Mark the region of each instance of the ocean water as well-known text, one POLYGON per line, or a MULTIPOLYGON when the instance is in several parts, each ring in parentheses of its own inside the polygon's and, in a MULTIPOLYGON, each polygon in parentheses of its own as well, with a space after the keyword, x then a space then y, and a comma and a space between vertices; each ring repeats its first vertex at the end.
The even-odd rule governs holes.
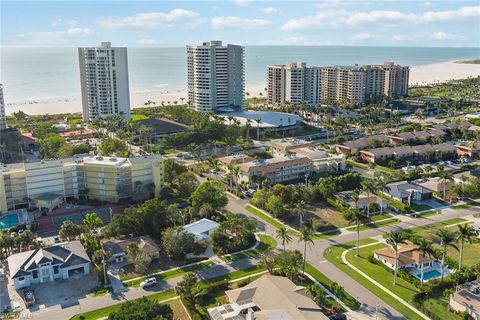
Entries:
MULTIPOLYGON (((246 86, 265 84, 267 64, 283 64, 289 61, 303 61, 311 65, 348 65, 372 63, 379 64, 386 60, 409 66, 415 66, 451 60, 480 57, 480 48, 445 48, 411 47, 364 47, 330 46, 249 46, 245 47, 246 62, 246 86)), ((49 99, 80 96, 77 48, 37 48, 4 47, 0 48, 0 81, 4 86, 5 102, 14 102, 38 99, 49 99)), ((186 88, 186 55, 185 48, 128 48, 130 92, 155 91, 182 89, 186 88)))

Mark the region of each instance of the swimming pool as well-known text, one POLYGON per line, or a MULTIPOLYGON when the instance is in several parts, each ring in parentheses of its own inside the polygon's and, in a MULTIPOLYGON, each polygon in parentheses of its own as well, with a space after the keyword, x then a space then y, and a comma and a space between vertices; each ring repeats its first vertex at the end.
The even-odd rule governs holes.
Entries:
POLYGON ((10 215, 1 216, 0 219, 0 230, 8 229, 13 227, 19 224, 19 219, 17 214, 8 214, 10 215))
MULTIPOLYGON (((437 278, 441 277, 441 272, 437 270, 431 270, 427 272, 424 272, 424 276, 423 277, 424 281, 428 281, 428 280, 437 278)), ((417 278, 421 279, 421 274, 417 274, 417 278)))

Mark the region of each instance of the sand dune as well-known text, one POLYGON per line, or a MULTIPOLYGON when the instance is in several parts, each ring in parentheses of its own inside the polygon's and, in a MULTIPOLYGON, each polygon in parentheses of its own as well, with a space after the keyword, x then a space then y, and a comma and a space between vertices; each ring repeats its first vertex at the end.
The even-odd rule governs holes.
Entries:
MULTIPOLYGON (((462 64, 451 61, 412 67, 410 71, 410 85, 423 85, 470 77, 480 76, 480 65, 476 64, 462 64)), ((6 105, 6 111, 8 115, 21 109, 28 114, 40 114, 47 113, 51 114, 60 113, 68 113, 81 112, 81 103, 80 96, 76 98, 67 98, 54 100, 36 101, 32 101, 17 103, 11 103, 6 105)), ((178 89, 178 90, 143 92, 135 92, 131 94, 131 108, 142 107, 146 101, 150 100, 160 104, 163 100, 166 104, 168 101, 173 102, 181 103, 181 98, 187 99, 187 93, 185 89, 178 89)), ((265 95, 264 85, 247 86, 246 91, 252 96, 265 95)))

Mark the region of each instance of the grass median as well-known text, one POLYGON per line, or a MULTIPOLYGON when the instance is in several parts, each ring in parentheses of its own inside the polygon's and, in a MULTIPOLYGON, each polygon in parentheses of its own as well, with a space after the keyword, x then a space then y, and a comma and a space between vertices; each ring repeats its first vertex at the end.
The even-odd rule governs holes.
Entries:
MULTIPOLYGON (((369 223, 361 225, 359 228, 360 231, 363 231, 369 229, 373 229, 389 225, 395 224, 400 222, 400 220, 396 218, 389 218, 391 219, 380 221, 373 221, 369 223)), ((349 227, 345 230, 352 231, 356 231, 356 226, 351 226, 353 227, 349 227)))

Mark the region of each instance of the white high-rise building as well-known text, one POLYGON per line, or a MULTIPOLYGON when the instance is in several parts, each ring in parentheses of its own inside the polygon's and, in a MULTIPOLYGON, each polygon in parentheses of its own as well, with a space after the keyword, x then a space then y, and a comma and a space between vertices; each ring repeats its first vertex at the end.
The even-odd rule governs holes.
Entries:
POLYGON ((271 65, 267 67, 267 90, 268 102, 272 104, 282 104, 286 102, 294 104, 300 104, 305 103, 312 104, 316 104, 320 103, 321 93, 321 69, 318 67, 309 67, 303 62, 289 62, 285 65, 271 65))
POLYGON ((381 97, 385 96, 394 98, 399 96, 408 95, 409 67, 405 66, 396 65, 392 62, 385 61, 383 65, 365 65, 362 67, 365 71, 366 75, 366 93, 367 99, 374 97, 381 97))
POLYGON ((228 44, 223 46, 221 41, 209 41, 197 46, 187 46, 187 64, 188 70, 187 74, 188 94, 188 102, 190 107, 203 112, 207 112, 211 111, 215 112, 232 109, 241 108, 244 106, 244 48, 241 46, 228 44))
POLYGON ((102 42, 99 47, 90 47, 78 48, 82 97, 83 121, 90 121, 99 118, 106 118, 115 114, 119 114, 126 119, 130 119, 130 103, 128 71, 127 48, 123 47, 111 47, 110 42, 102 42))
POLYGON ((4 85, 0 84, 0 131, 6 128, 6 120, 5 107, 3 93, 3 86, 4 85))

